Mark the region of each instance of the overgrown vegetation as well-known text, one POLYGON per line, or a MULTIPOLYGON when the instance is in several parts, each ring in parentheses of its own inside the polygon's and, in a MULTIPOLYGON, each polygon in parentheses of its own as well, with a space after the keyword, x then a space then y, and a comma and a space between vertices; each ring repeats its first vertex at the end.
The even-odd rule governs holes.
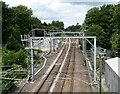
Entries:
MULTIPOLYGON (((17 51, 18 52, 8 50, 6 49, 4 50, 3 48, 2 55, 3 53, 2 60, 3 64, 2 62, 3 66, 10 66, 21 65, 22 67, 23 68, 27 68, 27 61, 26 60, 27 56, 25 51, 21 50, 17 51)), ((4 71, 4 68, 3 69, 4 71)))
MULTIPOLYGON (((16 67, 20 65, 23 70, 26 69, 24 70, 28 69, 29 62, 27 61, 30 61, 26 59, 28 59, 27 56, 28 53, 25 51, 20 39, 20 35, 29 34, 31 34, 31 28, 35 28, 50 29, 64 29, 64 23, 61 21, 52 21, 52 23, 48 24, 46 22, 42 23, 41 22, 38 18, 33 16, 32 12, 33 11, 25 6, 21 5, 14 7, 9 7, 5 2, 1 1, 0 3, 2 3, 2 47, 3 45, 2 54, 2 70, 5 71, 11 68, 16 67)), ((7 80, 3 80, 2 82, 3 90, 13 84, 14 86, 13 80, 10 84, 9 82, 11 81, 7 80)), ((19 74, 13 73, 10 75, 9 74, 4 77, 13 78, 15 76, 18 80, 18 78, 26 76, 27 75, 20 76, 19 74)), ((38 54, 37 54, 35 55, 34 56, 34 60, 35 64, 38 64, 40 62, 38 54)), ((42 31, 39 33, 42 34, 42 31)), ((40 53, 40 50, 39 51, 40 53)))
POLYGON ((120 57, 120 4, 116 5, 104 5, 100 7, 95 7, 91 9, 87 12, 86 17, 84 23, 84 25, 86 25, 88 30, 87 34, 89 35, 96 36, 97 38, 97 45, 98 45, 108 50, 112 50, 112 51, 114 55, 115 57, 115 55, 119 55, 120 57))

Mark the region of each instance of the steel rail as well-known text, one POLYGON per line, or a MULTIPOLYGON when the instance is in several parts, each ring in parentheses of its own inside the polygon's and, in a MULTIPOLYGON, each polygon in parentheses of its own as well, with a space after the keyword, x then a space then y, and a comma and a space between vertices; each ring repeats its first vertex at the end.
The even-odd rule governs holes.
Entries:
MULTIPOLYGON (((56 77, 53 82, 53 83, 50 88, 49 92, 53 92, 54 89, 57 82, 62 71, 64 65, 69 52, 70 48, 71 41, 70 43, 69 41, 69 46, 66 54, 61 66, 60 67, 59 71, 56 77)), ((70 39, 69 38, 69 40, 70 40, 70 39)))
POLYGON ((40 80, 41 81, 37 84, 36 88, 35 88, 31 91, 38 93, 40 88, 41 88, 43 84, 51 72, 54 67, 54 66, 57 62, 59 58, 62 54, 65 48, 65 47, 64 45, 58 54, 56 58, 51 65, 47 70, 40 80))

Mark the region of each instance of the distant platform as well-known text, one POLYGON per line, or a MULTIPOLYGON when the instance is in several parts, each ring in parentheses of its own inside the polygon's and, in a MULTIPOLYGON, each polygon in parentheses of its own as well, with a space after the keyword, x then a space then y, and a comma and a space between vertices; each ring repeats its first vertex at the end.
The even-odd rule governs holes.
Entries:
POLYGON ((44 52, 47 52, 51 49, 47 48, 42 48, 40 49, 44 52))

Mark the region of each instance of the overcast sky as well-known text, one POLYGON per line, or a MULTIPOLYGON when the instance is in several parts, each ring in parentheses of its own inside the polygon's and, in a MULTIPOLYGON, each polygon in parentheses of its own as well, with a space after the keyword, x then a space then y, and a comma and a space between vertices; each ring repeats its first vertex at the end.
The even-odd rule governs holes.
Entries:
POLYGON ((42 22, 46 22, 48 23, 54 20, 56 20, 63 21, 65 25, 65 27, 69 26, 70 25, 75 25, 77 23, 82 24, 84 20, 86 14, 89 9, 96 6, 99 6, 106 3, 109 4, 107 3, 118 4, 116 3, 120 0, 2 0, 6 2, 7 5, 8 3, 10 7, 14 6, 23 5, 27 6, 27 7, 32 9, 33 10, 33 14, 34 16, 39 18, 42 22))

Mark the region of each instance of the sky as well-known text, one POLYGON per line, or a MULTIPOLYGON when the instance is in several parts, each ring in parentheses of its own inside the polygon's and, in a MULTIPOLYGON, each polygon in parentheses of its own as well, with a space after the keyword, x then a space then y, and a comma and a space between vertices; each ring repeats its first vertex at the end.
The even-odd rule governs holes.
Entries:
POLYGON ((8 4, 9 4, 9 8, 10 7, 21 5, 24 5, 33 10, 33 15, 38 18, 43 22, 45 22, 49 23, 54 20, 55 21, 60 20, 58 21, 63 21, 65 26, 65 28, 71 25, 76 25, 77 23, 82 24, 84 22, 85 16, 88 10, 92 8, 92 7, 99 6, 105 4, 116 4, 120 1, 118 0, 2 0, 8 4))

